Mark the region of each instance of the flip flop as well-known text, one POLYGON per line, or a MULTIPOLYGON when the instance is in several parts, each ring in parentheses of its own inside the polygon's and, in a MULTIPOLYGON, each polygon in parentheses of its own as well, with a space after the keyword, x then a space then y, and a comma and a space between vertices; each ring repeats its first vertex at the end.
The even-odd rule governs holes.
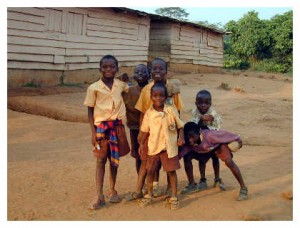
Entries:
POLYGON ((129 194, 130 195, 125 196, 125 202, 128 202, 142 198, 143 198, 143 194, 141 193, 133 192, 129 194))
POLYGON ((111 194, 109 200, 110 203, 117 203, 121 202, 121 199, 117 193, 115 194, 111 194))
POLYGON ((105 203, 104 198, 103 200, 99 199, 98 200, 90 205, 89 209, 92 210, 96 210, 101 208, 106 205, 106 201, 105 203))

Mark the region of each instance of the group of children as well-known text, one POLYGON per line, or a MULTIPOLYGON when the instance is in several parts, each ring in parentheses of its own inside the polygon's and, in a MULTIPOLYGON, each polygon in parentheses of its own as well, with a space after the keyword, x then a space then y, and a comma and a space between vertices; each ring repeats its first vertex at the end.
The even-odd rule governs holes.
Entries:
POLYGON ((121 80, 115 78, 118 68, 118 61, 113 55, 106 55, 100 61, 100 70, 101 76, 100 80, 90 85, 87 90, 87 94, 84 103, 88 108, 88 116, 91 132, 91 141, 94 148, 94 155, 96 159, 96 181, 97 197, 90 209, 98 209, 105 205, 103 190, 105 167, 108 158, 110 162, 110 191, 109 202, 116 203, 121 201, 115 187, 118 168, 120 158, 131 151, 131 155, 136 159, 136 171, 138 175, 135 191, 124 197, 126 201, 139 199, 139 205, 143 207, 152 203, 154 197, 162 195, 159 185, 159 174, 161 167, 167 174, 167 188, 165 195, 166 204, 173 210, 179 208, 179 203, 177 195, 177 176, 176 172, 180 167, 179 159, 183 157, 188 183, 181 193, 186 194, 207 188, 205 173, 206 162, 212 157, 215 180, 214 187, 220 187, 223 191, 226 187, 219 176, 219 158, 226 164, 240 184, 240 189, 238 200, 245 200, 248 196, 248 192, 239 169, 232 159, 232 153, 242 147, 242 142, 239 136, 224 130, 220 130, 221 119, 217 112, 211 107, 211 94, 206 90, 201 90, 196 97, 195 108, 192 112, 191 121, 185 124, 180 118, 180 111, 184 108, 180 93, 179 85, 167 78, 167 64, 163 59, 155 58, 150 65, 150 73, 147 66, 142 64, 137 65, 134 70, 134 79, 138 85, 130 86, 126 82, 128 77, 125 73, 121 80), (199 184, 194 181, 192 159, 198 160, 201 178, 199 184), (125 119, 130 132, 131 148, 128 144, 123 123, 125 119), (146 181, 146 189, 143 188, 146 181))

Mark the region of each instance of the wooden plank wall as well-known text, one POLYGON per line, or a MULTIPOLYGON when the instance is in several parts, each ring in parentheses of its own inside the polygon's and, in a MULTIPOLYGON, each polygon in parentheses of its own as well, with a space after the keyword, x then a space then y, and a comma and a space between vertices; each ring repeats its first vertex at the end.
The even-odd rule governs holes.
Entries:
POLYGON ((178 63, 182 64, 186 63, 188 64, 203 65, 217 67, 223 67, 223 39, 222 34, 218 34, 201 28, 197 28, 186 25, 172 24, 171 28, 172 28, 171 46, 170 57, 170 63, 178 63))
POLYGON ((158 57, 162 58, 166 61, 168 62, 170 61, 171 41, 171 24, 167 22, 164 22, 166 23, 159 21, 161 22, 151 22, 150 29, 149 53, 149 60, 154 59, 152 58, 158 57))
POLYGON ((101 56, 108 54, 115 55, 119 61, 119 66, 134 66, 140 63, 146 63, 148 59, 150 21, 149 17, 138 17, 132 13, 115 12, 110 8, 23 8, 9 7, 7 11, 8 68, 13 69, 34 69, 59 70, 98 69, 101 56))

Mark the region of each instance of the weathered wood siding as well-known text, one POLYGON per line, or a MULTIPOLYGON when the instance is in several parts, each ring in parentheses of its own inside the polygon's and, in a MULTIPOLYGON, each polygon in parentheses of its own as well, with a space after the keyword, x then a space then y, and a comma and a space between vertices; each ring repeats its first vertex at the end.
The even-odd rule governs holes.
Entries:
POLYGON ((168 22, 162 22, 158 23, 151 23, 150 30, 149 51, 149 60, 151 61, 153 58, 158 57, 162 58, 166 61, 168 62, 170 61, 171 41, 171 35, 172 37, 171 30, 171 24, 168 22))
POLYGON ((9 7, 7 13, 8 67, 10 69, 74 70, 85 69, 98 69, 101 56, 108 54, 116 56, 119 61, 120 66, 134 66, 140 63, 147 63, 148 56, 150 20, 148 16, 138 16, 134 13, 116 12, 110 8, 15 8, 9 7))
POLYGON ((196 67, 199 65, 211 67, 223 67, 223 35, 204 28, 199 28, 177 23, 168 22, 164 23, 152 21, 151 23, 150 36, 149 53, 150 57, 157 56, 163 57, 171 65, 178 64, 182 65, 187 64, 190 66, 196 66, 194 69, 199 69, 196 67))

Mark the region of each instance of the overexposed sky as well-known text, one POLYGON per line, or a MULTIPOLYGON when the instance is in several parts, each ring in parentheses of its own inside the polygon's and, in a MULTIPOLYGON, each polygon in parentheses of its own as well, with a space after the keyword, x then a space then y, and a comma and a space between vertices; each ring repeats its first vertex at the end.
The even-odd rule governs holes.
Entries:
MULTIPOLYGON (((250 11, 254 11, 258 12, 258 17, 261 19, 270 19, 277 14, 281 14, 294 9, 291 7, 201 7, 195 6, 197 7, 182 7, 189 15, 187 19, 191 21, 206 21, 211 24, 221 23, 221 25, 224 25, 231 20, 236 21, 243 17, 243 15, 250 11)), ((143 11, 149 13, 155 13, 155 9, 159 8, 161 7, 128 7, 133 9, 143 11)))

